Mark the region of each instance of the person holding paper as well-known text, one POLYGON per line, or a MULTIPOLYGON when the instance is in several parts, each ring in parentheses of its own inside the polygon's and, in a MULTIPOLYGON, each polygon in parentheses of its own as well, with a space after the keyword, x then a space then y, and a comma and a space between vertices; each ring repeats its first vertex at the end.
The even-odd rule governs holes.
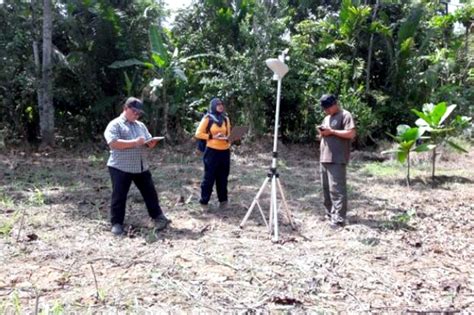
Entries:
POLYGON ((214 183, 216 186, 217 195, 219 202, 219 209, 226 209, 228 201, 228 193, 227 186, 230 169, 230 144, 228 138, 231 128, 230 121, 225 112, 223 102, 218 98, 213 98, 210 103, 209 113, 203 117, 195 133, 195 137, 207 141, 206 149, 203 156, 204 170, 204 174, 201 186, 201 197, 199 202, 204 210, 208 209, 208 204, 212 194, 214 183))
POLYGON ((143 197, 149 214, 154 222, 156 231, 164 230, 171 221, 164 215, 159 203, 158 197, 146 157, 146 148, 154 148, 159 140, 158 136, 154 141, 145 125, 137 119, 144 113, 143 104, 138 98, 130 97, 126 101, 123 107, 123 111, 120 116, 112 120, 108 125, 104 133, 104 136, 110 148, 110 156, 107 163, 112 183, 111 214, 112 233, 116 235, 120 235, 124 232, 123 227, 126 205, 127 196, 132 182, 136 185, 143 197))

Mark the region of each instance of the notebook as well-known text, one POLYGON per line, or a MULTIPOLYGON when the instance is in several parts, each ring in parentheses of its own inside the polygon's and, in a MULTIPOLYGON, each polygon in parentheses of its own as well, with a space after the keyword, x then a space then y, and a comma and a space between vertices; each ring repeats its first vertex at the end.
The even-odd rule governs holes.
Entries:
POLYGON ((231 142, 240 140, 248 131, 248 127, 244 126, 236 126, 232 128, 231 133, 228 137, 228 141, 231 142))
POLYGON ((164 139, 164 137, 160 137, 162 136, 158 137, 153 137, 144 142, 146 144, 152 141, 159 141, 164 139))

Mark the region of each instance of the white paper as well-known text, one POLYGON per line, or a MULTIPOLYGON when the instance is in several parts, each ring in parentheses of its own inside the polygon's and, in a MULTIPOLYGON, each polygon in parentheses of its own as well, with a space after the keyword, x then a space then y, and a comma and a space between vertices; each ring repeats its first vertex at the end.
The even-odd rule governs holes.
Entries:
POLYGON ((159 141, 164 139, 166 137, 153 137, 151 138, 146 141, 145 140, 145 144, 146 144, 152 141, 159 141))

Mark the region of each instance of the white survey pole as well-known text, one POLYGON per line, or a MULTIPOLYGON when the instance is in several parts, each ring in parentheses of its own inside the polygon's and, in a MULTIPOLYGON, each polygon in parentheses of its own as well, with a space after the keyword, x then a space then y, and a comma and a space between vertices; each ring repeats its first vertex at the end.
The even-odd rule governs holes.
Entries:
POLYGON ((274 73, 273 79, 277 81, 277 92, 275 116, 274 135, 273 143, 272 162, 270 170, 267 177, 258 192, 246 214, 240 225, 241 229, 243 227, 255 206, 258 206, 263 219, 270 233, 274 232, 272 240, 275 242, 278 241, 278 210, 277 190, 279 189, 288 220, 293 229, 295 228, 292 221, 291 217, 279 178, 279 174, 277 172, 277 159, 278 155, 277 150, 278 140, 279 120, 280 110, 281 88, 283 78, 289 70, 288 66, 284 63, 287 50, 286 50, 277 58, 266 59, 266 64, 274 73), (270 201, 269 222, 267 223, 259 203, 259 198, 270 179, 271 179, 270 185, 271 187, 270 201))

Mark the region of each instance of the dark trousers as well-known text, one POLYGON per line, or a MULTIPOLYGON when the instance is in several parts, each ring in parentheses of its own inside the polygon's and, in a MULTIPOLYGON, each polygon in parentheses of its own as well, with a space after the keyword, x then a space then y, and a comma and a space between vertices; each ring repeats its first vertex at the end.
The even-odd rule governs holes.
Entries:
POLYGON ((149 214, 151 218, 157 218, 162 212, 159 202, 158 197, 150 171, 146 171, 138 174, 124 172, 115 168, 109 167, 109 172, 111 177, 113 193, 112 191, 111 210, 111 224, 123 224, 125 215, 127 196, 132 182, 134 182, 143 197, 149 214))
POLYGON ((346 176, 346 164, 321 163, 320 165, 321 181, 323 189, 323 193, 324 205, 326 209, 326 215, 334 222, 344 222, 346 218, 347 208, 347 199, 346 176))
POLYGON ((203 158, 204 166, 204 176, 201 185, 201 198, 199 202, 202 204, 208 204, 211 196, 214 184, 216 184, 216 189, 219 202, 223 202, 228 200, 227 187, 228 177, 230 170, 230 150, 217 150, 210 148, 206 148, 203 158))

